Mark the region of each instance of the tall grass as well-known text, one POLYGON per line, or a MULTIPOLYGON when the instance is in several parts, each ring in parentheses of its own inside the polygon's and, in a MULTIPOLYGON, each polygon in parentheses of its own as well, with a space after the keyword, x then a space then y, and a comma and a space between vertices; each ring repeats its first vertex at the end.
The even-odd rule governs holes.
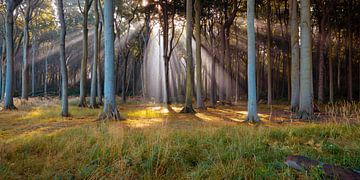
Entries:
POLYGON ((287 168, 283 162, 287 155, 294 154, 300 154, 329 163, 355 168, 360 167, 360 136, 359 125, 310 125, 299 127, 284 127, 280 128, 252 127, 243 126, 239 127, 207 128, 187 130, 183 129, 154 128, 144 129, 130 129, 117 123, 100 123, 95 126, 84 126, 70 129, 60 132, 47 135, 42 135, 21 139, 11 143, 3 143, 0 147, 0 179, 37 178, 43 179, 56 178, 75 178, 79 179, 90 178, 112 178, 135 179, 201 179, 205 178, 216 179, 232 179, 240 177, 255 179, 265 179, 294 178, 305 175, 287 168))

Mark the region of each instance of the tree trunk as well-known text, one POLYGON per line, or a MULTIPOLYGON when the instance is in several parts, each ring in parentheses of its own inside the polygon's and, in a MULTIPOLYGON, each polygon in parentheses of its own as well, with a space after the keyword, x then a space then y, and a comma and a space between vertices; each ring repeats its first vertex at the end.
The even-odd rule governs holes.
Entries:
POLYGON ((330 103, 334 103, 334 85, 333 68, 333 49, 332 45, 330 45, 329 62, 329 99, 330 103))
POLYGON ((4 40, 3 45, 3 52, 2 59, 0 60, 2 64, 1 71, 2 73, 0 74, 2 81, 0 85, 1 87, 1 99, 4 100, 5 89, 6 75, 5 77, 6 67, 6 63, 5 65, 6 61, 6 40, 4 40))
POLYGON ((88 15, 91 5, 92 1, 89 2, 89 0, 85 0, 85 3, 83 13, 82 11, 83 17, 83 54, 81 62, 80 84, 80 100, 79 107, 85 107, 87 106, 86 97, 86 91, 85 89, 87 72, 87 68, 88 48, 88 15))
POLYGON ((36 39, 34 36, 32 39, 32 77, 31 75, 32 79, 32 96, 35 96, 35 84, 36 82, 35 73, 36 75, 35 70, 35 61, 36 45, 36 39))
POLYGON ((6 44, 5 39, 1 38, 2 42, 0 44, 1 44, 0 49, 0 100, 3 100, 3 96, 2 95, 3 89, 4 87, 2 85, 4 81, 3 76, 3 70, 4 64, 3 64, 5 56, 6 50, 5 45, 6 47, 6 44))
POLYGON ((7 110, 12 110, 16 109, 13 102, 13 78, 14 64, 13 66, 14 58, 14 41, 13 36, 14 22, 14 18, 13 13, 15 9, 21 2, 20 0, 8 0, 7 2, 6 21, 6 25, 5 23, 6 29, 6 82, 4 102, 4 109, 7 110))
POLYGON ((197 108, 201 109, 205 109, 205 106, 202 95, 203 88, 202 87, 202 68, 201 49, 201 27, 200 23, 201 9, 201 0, 195 0, 195 29, 196 49, 196 78, 197 84, 196 88, 197 108))
POLYGON ((26 0, 27 6, 25 10, 25 18, 24 27, 23 34, 24 32, 23 51, 23 55, 22 74, 22 93, 21 98, 27 100, 28 100, 28 84, 29 86, 28 78, 29 74, 28 73, 28 55, 29 37, 29 30, 30 12, 30 0, 26 0))
POLYGON ((300 66, 299 37, 298 20, 297 15, 298 9, 297 11, 298 4, 297 0, 290 0, 290 21, 291 43, 291 108, 292 112, 297 112, 299 108, 300 98, 300 66))
POLYGON ((311 23, 310 4, 310 0, 302 0, 301 3, 301 53, 300 83, 301 90, 300 91, 300 105, 298 114, 298 118, 303 119, 309 119, 313 118, 313 89, 312 54, 312 42, 311 23))
POLYGON ((341 86, 341 62, 340 57, 339 53, 340 54, 341 38, 341 30, 339 30, 337 40, 337 48, 336 46, 337 50, 336 52, 337 66, 337 89, 340 90, 341 86))
POLYGON ((270 105, 272 104, 272 69, 271 50, 271 4, 270 0, 266 0, 268 1, 267 4, 267 60, 268 64, 267 69, 267 104, 270 105))
POLYGON ((104 120, 109 119, 113 119, 118 120, 122 119, 116 105, 115 89, 115 85, 114 62, 114 14, 114 9, 113 0, 104 0, 104 31, 105 29, 104 35, 105 57, 105 63, 104 71, 105 69, 104 96, 105 94, 104 101, 104 110, 101 116, 100 114, 100 119, 104 120))
POLYGON ((94 37, 94 53, 92 69, 91 82, 91 92, 90 107, 93 108, 98 108, 98 105, 96 101, 96 96, 97 74, 99 54, 99 47, 98 49, 99 43, 98 44, 99 36, 98 34, 99 30, 99 19, 98 4, 98 0, 94 0, 94 8, 95 18, 94 37))
POLYGON ((44 85, 44 97, 47 97, 48 95, 48 89, 47 91, 48 87, 47 89, 48 85, 48 60, 49 54, 51 50, 50 48, 47 53, 47 55, 45 59, 45 66, 44 64, 45 68, 45 72, 44 85))
POLYGON ((62 96, 61 94, 62 110, 61 114, 64 118, 65 117, 69 116, 68 107, 68 92, 67 94, 68 88, 68 79, 66 62, 65 55, 65 47, 66 27, 64 13, 63 4, 63 0, 57 0, 58 4, 58 15, 60 22, 61 29, 60 30, 60 59, 61 79, 61 90, 62 96))
POLYGON ((192 104, 193 94, 193 61, 192 42, 192 38, 193 28, 192 24, 193 18, 193 13, 192 0, 187 0, 186 3, 186 53, 187 51, 186 58, 186 93, 185 106, 182 110, 181 112, 184 113, 195 113, 195 109, 194 111, 192 104))
POLYGON ((349 101, 352 101, 353 99, 353 93, 352 74, 352 27, 351 29, 352 23, 352 12, 351 14, 352 8, 352 0, 349 0, 348 3, 348 8, 347 33, 347 49, 346 47, 347 53, 346 52, 347 56, 347 97, 349 101))
POLYGON ((257 109, 256 76, 256 56, 255 35, 254 18, 255 12, 255 0, 248 0, 247 3, 247 25, 248 47, 248 117, 245 119, 249 122, 259 122, 260 120, 257 113, 257 109))
MULTIPOLYGON (((322 17, 320 25, 320 36, 319 59, 319 66, 318 93, 318 99, 319 103, 323 103, 324 101, 324 76, 325 76, 324 72, 325 64, 324 60, 325 52, 325 45, 327 37, 326 26, 327 11, 323 10, 324 14, 323 12, 322 17)), ((322 7, 325 8, 327 7, 322 7)))
MULTIPOLYGON (((210 105, 211 107, 215 107, 216 105, 216 61, 215 44, 215 40, 213 36, 211 36, 211 44, 212 54, 211 69, 210 73, 211 75, 210 92, 210 105)), ((213 34, 213 32, 210 33, 213 34)), ((212 29, 211 30, 212 32, 212 29)))

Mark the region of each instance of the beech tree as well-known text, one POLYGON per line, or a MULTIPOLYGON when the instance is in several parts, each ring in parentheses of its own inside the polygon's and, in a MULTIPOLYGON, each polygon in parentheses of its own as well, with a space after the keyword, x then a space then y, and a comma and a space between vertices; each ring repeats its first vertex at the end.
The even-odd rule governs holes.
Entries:
POLYGON ((14 59, 14 40, 13 36, 14 22, 14 16, 13 14, 15 9, 19 6, 22 1, 23 0, 7 0, 6 15, 6 24, 5 22, 6 28, 6 81, 4 99, 4 109, 8 110, 12 110, 16 109, 13 102, 13 83, 14 67, 13 63, 14 59))
POLYGON ((98 0, 94 0, 94 12, 95 16, 94 33, 94 46, 93 48, 94 54, 92 66, 91 83, 91 92, 90 107, 93 108, 97 108, 98 106, 97 102, 96 101, 97 80, 98 63, 99 55, 99 17, 98 4, 98 0))
POLYGON ((291 110, 296 113, 299 108, 300 98, 300 63, 299 36, 299 26, 297 13, 298 11, 298 4, 297 0, 290 0, 290 20, 291 48, 291 110))
POLYGON ((301 44, 300 55, 301 59, 300 64, 300 103, 299 107, 298 118, 303 119, 309 119, 313 118, 313 85, 312 50, 311 16, 310 11, 310 0, 302 0, 300 3, 301 7, 300 11, 301 19, 300 25, 301 29, 301 44))
POLYGON ((83 29, 83 56, 81 62, 80 84, 80 98, 79 107, 85 107, 87 106, 86 97, 86 92, 85 88, 87 72, 87 68, 88 50, 88 17, 89 13, 93 0, 85 0, 83 9, 80 4, 80 0, 78 0, 78 4, 79 8, 80 11, 83 16, 83 25, 82 23, 83 29))
POLYGON ((256 76, 256 57, 255 36, 255 29, 254 25, 255 11, 255 0, 247 0, 247 25, 248 47, 248 115, 246 119, 246 121, 251 122, 259 122, 260 120, 258 117, 257 111, 257 107, 256 76))
POLYGON ((104 108, 103 112, 100 116, 100 119, 104 120, 109 119, 121 120, 122 119, 116 105, 115 90, 115 84, 114 61, 114 55, 115 57, 114 48, 114 2, 111 0, 104 0, 104 31, 105 29, 104 36, 105 58, 105 64, 104 71, 105 69, 104 96, 104 108))
POLYGON ((203 89, 202 84, 203 84, 202 77, 202 64, 201 51, 202 47, 201 42, 201 26, 200 22, 201 10, 201 0, 195 0, 195 29, 196 49, 196 83, 197 81, 196 90, 196 96, 197 108, 204 109, 205 109, 205 105, 203 99, 202 93, 203 89))
POLYGON ((66 27, 65 19, 64 15, 63 0, 57 0, 58 11, 58 15, 60 22, 60 60, 61 80, 61 95, 62 109, 61 114, 64 118, 65 117, 69 116, 68 107, 68 80, 67 67, 65 57, 65 53, 66 54, 65 50, 66 27))
POLYGON ((193 77, 194 79, 193 72, 194 74, 193 67, 193 57, 192 48, 192 44, 193 24, 192 26, 193 18, 193 9, 192 0, 187 0, 186 3, 186 94, 185 103, 184 107, 181 112, 184 113, 195 113, 195 109, 194 111, 192 104, 193 94, 193 77))

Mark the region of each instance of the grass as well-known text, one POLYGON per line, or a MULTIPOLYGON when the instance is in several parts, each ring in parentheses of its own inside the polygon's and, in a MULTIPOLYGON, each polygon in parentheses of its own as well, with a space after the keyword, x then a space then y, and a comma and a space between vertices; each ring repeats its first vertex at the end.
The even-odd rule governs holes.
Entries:
MULTIPOLYGON (((248 179, 274 179, 315 178, 320 174, 315 171, 310 175, 290 169, 283 164, 287 156, 295 154, 303 155, 329 163, 357 169, 360 165, 360 125, 356 122, 324 121, 320 123, 310 123, 296 122, 287 118, 287 113, 280 114, 285 108, 277 107, 271 121, 268 115, 271 110, 264 107, 260 109, 264 123, 260 125, 248 125, 240 122, 245 113, 243 105, 232 107, 220 107, 199 113, 195 115, 185 115, 169 112, 160 106, 153 104, 141 104, 133 103, 119 106, 120 111, 128 119, 123 122, 94 122, 101 110, 81 109, 71 105, 72 118, 62 118, 58 116, 59 108, 55 102, 46 106, 37 104, 21 105, 17 112, 0 112, 0 179, 48 179, 52 178, 63 179, 97 179, 101 178, 132 179, 236 179, 240 177, 248 179)), ((174 111, 179 111, 182 107, 174 106, 174 111)))

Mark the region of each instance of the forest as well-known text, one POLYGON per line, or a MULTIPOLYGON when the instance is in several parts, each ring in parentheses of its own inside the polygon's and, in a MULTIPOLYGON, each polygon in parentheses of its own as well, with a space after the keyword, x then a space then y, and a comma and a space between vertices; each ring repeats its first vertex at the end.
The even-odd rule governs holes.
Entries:
POLYGON ((0 0, 0 179, 243 179, 360 179, 360 0, 0 0))

